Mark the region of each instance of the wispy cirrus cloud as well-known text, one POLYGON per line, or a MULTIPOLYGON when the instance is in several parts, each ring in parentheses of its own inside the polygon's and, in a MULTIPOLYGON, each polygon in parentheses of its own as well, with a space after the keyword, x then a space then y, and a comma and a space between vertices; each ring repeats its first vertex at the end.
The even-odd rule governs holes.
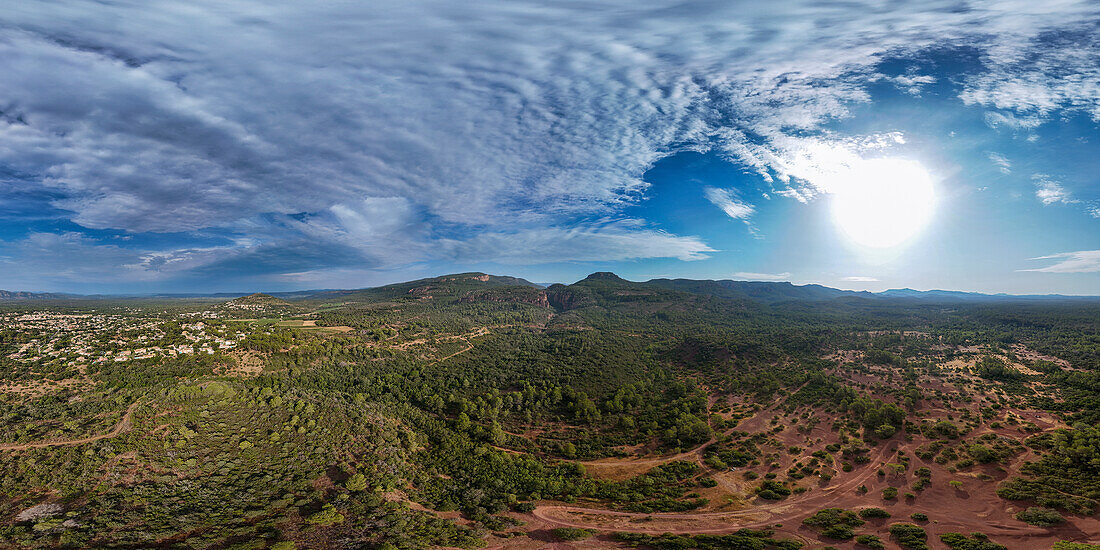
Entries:
POLYGON ((755 211, 755 206, 740 199, 735 191, 711 187, 704 188, 704 194, 708 201, 715 205, 731 218, 741 220, 749 224, 749 219, 755 211))
POLYGON ((1011 174, 1011 169, 1012 165, 1008 158, 996 152, 990 152, 988 155, 989 160, 998 168, 998 170, 1004 174, 1011 174))
POLYGON ((878 278, 870 276, 847 276, 841 278, 842 281, 853 282, 877 282, 880 280, 878 278))
POLYGON ((1018 270, 1023 271, 1057 273, 1087 273, 1100 272, 1100 250, 1088 250, 1084 251, 1069 252, 1031 258, 1032 261, 1049 260, 1056 260, 1053 264, 1044 267, 1018 270))

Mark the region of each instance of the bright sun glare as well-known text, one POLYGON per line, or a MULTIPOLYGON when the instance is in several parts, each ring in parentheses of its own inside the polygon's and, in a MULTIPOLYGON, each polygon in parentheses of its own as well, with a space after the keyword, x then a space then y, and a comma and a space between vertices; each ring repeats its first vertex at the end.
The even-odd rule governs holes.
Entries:
POLYGON ((833 194, 832 207, 834 222, 853 242, 867 247, 886 248, 899 245, 917 234, 928 222, 932 214, 935 201, 934 187, 930 176, 919 162, 899 159, 871 159, 860 162, 851 168, 833 194))

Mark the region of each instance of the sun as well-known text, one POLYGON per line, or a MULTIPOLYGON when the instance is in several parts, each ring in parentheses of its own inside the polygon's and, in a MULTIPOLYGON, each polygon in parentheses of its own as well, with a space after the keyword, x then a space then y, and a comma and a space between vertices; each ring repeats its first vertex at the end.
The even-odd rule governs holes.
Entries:
POLYGON ((839 179, 832 194, 832 210, 834 223, 855 244, 873 248, 890 248, 904 243, 919 233, 931 218, 935 205, 935 192, 932 178, 919 162, 900 159, 869 159, 857 163, 839 179))

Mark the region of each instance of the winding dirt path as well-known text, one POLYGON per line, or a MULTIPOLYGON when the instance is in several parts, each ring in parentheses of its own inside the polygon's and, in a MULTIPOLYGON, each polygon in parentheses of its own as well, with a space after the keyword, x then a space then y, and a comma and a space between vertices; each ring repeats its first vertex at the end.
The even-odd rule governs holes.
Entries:
MULTIPOLYGON (((877 465, 897 451, 899 446, 897 442, 890 442, 856 475, 841 483, 812 492, 801 498, 790 498, 781 502, 764 504, 741 510, 720 512, 644 513, 552 504, 538 506, 533 512, 534 516, 550 525, 590 529, 605 532, 623 531, 653 534, 672 533, 691 534, 728 534, 744 528, 760 528, 777 524, 798 525, 803 517, 816 510, 833 506, 849 507, 854 489, 877 474, 877 465)), ((938 529, 974 530, 977 524, 986 535, 1013 537, 1016 544, 1033 538, 1041 544, 1054 534, 1050 530, 988 517, 998 505, 992 505, 975 517, 946 517, 938 519, 938 529)), ((1074 527, 1067 525, 1062 529, 1072 536, 1074 527)), ((1091 520, 1087 520, 1090 527, 1096 523, 1091 520)), ((1032 548, 1033 544, 1020 547, 1032 548)))
POLYGON ((668 456, 651 458, 627 459, 615 457, 598 459, 589 461, 574 461, 577 463, 583 465, 587 468, 594 467, 609 467, 628 468, 632 466, 639 466, 660 465, 676 461, 700 456, 706 447, 717 441, 713 438, 696 447, 678 454, 668 456))
POLYGON ((140 405, 140 400, 130 405, 118 423, 108 433, 78 439, 17 444, 6 444, 0 445, 0 451, 20 451, 35 448, 43 448, 61 446, 69 446, 82 444, 115 437, 132 429, 132 412, 140 405))
POLYGON ((877 473, 874 465, 882 462, 889 456, 897 451, 897 442, 891 442, 882 448, 876 457, 865 466, 863 471, 842 483, 825 488, 802 499, 788 499, 781 502, 756 506, 742 510, 722 512, 673 513, 651 513, 627 512, 587 507, 550 505, 537 507, 533 512, 535 516, 544 521, 562 526, 594 529, 604 531, 624 531, 655 533, 674 532, 691 534, 728 533, 742 529, 790 522, 805 515, 806 510, 822 507, 849 496, 849 492, 877 473))

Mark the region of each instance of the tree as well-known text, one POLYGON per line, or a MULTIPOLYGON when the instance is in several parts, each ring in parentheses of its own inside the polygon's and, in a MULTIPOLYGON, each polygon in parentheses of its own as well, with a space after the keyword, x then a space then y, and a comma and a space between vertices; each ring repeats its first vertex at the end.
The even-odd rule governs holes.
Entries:
POLYGON ((464 432, 470 430, 471 422, 469 416, 465 412, 461 412, 457 417, 455 426, 457 430, 464 432))
POLYGON ((306 521, 312 524, 323 526, 328 526, 343 522, 345 518, 343 515, 336 511, 334 506, 330 504, 325 504, 320 511, 307 517, 306 521))
POLYGON ((368 485, 365 476, 361 473, 356 473, 346 481, 345 486, 349 491, 358 492, 365 490, 368 485))
POLYGON ((571 442, 567 442, 562 443, 561 449, 562 455, 568 458, 576 458, 576 446, 571 442))
POLYGON ((489 432, 489 439, 493 445, 501 445, 505 442, 507 437, 506 434, 498 421, 494 420, 491 424, 489 432))

